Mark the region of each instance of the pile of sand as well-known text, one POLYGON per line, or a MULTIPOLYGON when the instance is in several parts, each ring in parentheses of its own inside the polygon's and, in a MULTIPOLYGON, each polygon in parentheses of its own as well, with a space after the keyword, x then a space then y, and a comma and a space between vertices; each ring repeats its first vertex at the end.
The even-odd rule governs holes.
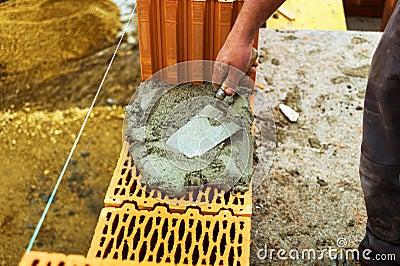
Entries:
POLYGON ((120 27, 119 18, 119 10, 111 1, 105 0, 31 0, 13 0, 0 3, 0 77, 6 75, 36 68, 46 68, 58 65, 69 60, 83 57, 108 46, 115 42, 117 32, 120 27))

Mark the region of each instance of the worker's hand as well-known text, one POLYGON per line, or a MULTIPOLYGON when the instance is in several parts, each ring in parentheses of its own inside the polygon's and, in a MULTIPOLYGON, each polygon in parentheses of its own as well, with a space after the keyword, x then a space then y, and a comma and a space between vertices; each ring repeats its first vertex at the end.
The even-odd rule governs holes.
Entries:
MULTIPOLYGON (((252 52, 252 43, 242 43, 239 41, 231 41, 228 36, 227 40, 221 49, 216 59, 216 63, 214 64, 213 81, 215 87, 219 87, 223 82, 228 87, 225 92, 229 95, 233 94, 234 90, 237 86, 241 78, 242 78, 241 71, 245 70, 251 60, 252 52), (237 70, 231 67, 237 68, 237 70)), ((258 65, 257 60, 247 73, 249 75, 256 73, 255 72, 255 68, 258 65)))

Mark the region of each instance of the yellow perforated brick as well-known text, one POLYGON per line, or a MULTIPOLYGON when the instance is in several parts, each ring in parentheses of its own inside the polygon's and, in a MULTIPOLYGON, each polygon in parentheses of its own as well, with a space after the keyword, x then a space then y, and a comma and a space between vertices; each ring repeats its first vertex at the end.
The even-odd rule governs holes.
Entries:
MULTIPOLYGON (((144 262, 139 264, 139 263, 128 261, 121 261, 109 259, 89 258, 79 255, 68 255, 57 253, 50 253, 42 252, 32 251, 28 253, 25 253, 18 266, 151 266, 155 265, 154 263, 144 262)), ((173 265, 175 264, 163 264, 163 266, 173 265)))
POLYGON ((170 263, 182 265, 249 265, 250 249, 250 239, 251 217, 235 216, 228 210, 222 210, 216 215, 201 215, 198 209, 190 208, 184 213, 170 213, 166 207, 158 206, 152 211, 136 209, 134 204, 125 204, 120 208, 107 207, 102 210, 87 257, 96 257, 106 259, 111 258, 119 260, 128 260, 138 262, 151 262, 163 265, 170 263))
POLYGON ((166 195, 162 195, 161 192, 154 190, 147 194, 145 187, 142 187, 139 182, 141 177, 140 172, 136 167, 132 158, 129 154, 129 143, 125 141, 116 167, 104 201, 106 207, 117 207, 121 206, 126 202, 132 202, 137 204, 138 208, 150 210, 156 205, 164 201, 169 204, 170 212, 184 212, 189 204, 196 202, 207 202, 200 204, 191 204, 198 206, 203 214, 214 214, 223 209, 229 209, 233 211, 234 215, 241 216, 251 216, 252 208, 251 195, 251 191, 241 192, 235 194, 227 193, 222 197, 216 197, 222 193, 215 188, 209 187, 202 191, 191 193, 188 197, 177 199, 171 199, 166 195))

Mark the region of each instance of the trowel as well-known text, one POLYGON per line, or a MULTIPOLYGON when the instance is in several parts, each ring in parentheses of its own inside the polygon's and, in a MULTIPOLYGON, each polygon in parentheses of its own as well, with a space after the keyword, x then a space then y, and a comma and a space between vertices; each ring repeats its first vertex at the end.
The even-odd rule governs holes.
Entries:
MULTIPOLYGON (((237 132, 240 128, 240 126, 233 122, 225 123, 215 123, 215 121, 219 121, 227 113, 208 103, 197 115, 193 117, 183 126, 170 136, 166 142, 167 145, 181 152, 186 156, 190 158, 202 155, 216 146, 237 132)), ((243 70, 244 74, 248 72, 255 62, 258 56, 258 51, 254 48, 252 50, 252 56, 249 65, 243 70)), ((215 97, 222 101, 226 95, 225 90, 227 87, 224 81, 217 91, 215 97)))

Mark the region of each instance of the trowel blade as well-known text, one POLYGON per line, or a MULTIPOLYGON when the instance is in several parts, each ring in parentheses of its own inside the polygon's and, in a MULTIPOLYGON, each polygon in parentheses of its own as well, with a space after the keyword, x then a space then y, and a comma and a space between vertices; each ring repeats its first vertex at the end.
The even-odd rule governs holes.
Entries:
POLYGON ((181 152, 188 157, 191 158, 202 155, 213 148, 238 131, 241 128, 236 124, 231 122, 227 123, 218 123, 218 117, 224 114, 220 110, 210 105, 208 105, 202 109, 199 114, 190 119, 190 121, 183 126, 167 139, 166 144, 175 149, 181 152))

